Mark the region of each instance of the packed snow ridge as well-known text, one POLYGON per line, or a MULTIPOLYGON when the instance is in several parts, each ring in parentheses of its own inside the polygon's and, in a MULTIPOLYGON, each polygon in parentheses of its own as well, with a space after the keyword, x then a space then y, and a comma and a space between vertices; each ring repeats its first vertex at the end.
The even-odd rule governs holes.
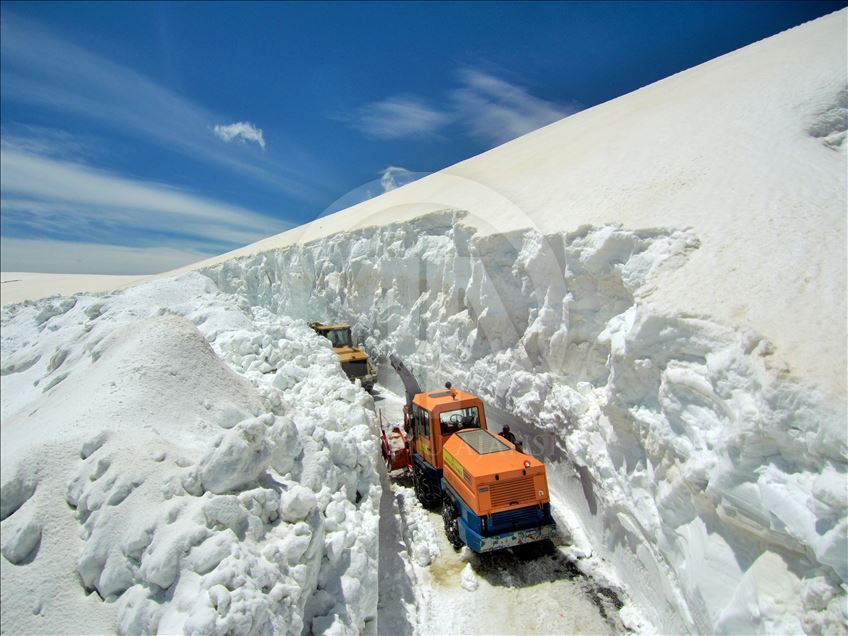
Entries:
POLYGON ((531 231, 481 237, 462 223, 464 212, 446 210, 407 223, 375 227, 231 261, 203 271, 223 291, 280 316, 351 321, 355 335, 379 361, 394 352, 407 360, 425 387, 438 387, 447 379, 480 395, 490 406, 513 418, 529 449, 547 463, 552 492, 573 508, 593 546, 610 560, 660 631, 761 632, 844 629, 846 568, 845 411, 812 386, 798 385, 772 357, 772 347, 764 335, 741 331, 703 317, 664 313, 651 306, 652 281, 660 271, 680 266, 699 245, 698 237, 686 228, 627 229, 619 226, 582 227, 573 232, 544 235, 531 231))
POLYGON ((2 378, 2 581, 3 631, 18 633, 61 632, 184 633, 358 632, 376 617, 378 505, 381 491, 375 464, 375 426, 372 399, 345 378, 327 342, 301 322, 242 305, 218 292, 208 278, 193 273, 179 279, 155 282, 109 297, 76 296, 4 308, 2 378))

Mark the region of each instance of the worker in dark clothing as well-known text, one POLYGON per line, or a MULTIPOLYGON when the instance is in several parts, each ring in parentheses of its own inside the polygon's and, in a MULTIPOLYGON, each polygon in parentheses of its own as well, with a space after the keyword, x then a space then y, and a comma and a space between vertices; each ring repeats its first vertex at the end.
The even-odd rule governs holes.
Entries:
POLYGON ((512 443, 516 445, 516 439, 515 435, 510 432, 510 427, 505 424, 500 434, 500 436, 512 443))

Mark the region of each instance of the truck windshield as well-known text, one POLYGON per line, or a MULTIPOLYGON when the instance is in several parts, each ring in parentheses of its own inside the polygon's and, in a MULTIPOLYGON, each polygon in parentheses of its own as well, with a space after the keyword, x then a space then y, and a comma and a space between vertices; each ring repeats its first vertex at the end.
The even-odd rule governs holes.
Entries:
POLYGON ((496 436, 487 431, 479 430, 461 431, 458 436, 461 440, 468 444, 473 450, 479 454, 487 454, 511 450, 509 446, 496 436))
POLYGON ((333 347, 352 347, 352 343, 351 332, 349 328, 343 329, 327 330, 324 335, 331 341, 333 347))
POLYGON ((441 412, 439 415, 440 419, 441 434, 446 435, 454 433, 460 430, 476 428, 480 427, 478 408, 474 407, 462 408, 454 410, 441 412))

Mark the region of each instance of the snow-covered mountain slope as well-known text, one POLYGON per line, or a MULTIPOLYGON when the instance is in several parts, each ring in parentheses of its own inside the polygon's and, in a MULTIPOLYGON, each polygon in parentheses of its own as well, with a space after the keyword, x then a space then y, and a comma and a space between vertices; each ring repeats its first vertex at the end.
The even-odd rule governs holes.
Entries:
POLYGON ((23 272, 1 272, 0 277, 0 299, 3 305, 20 303, 29 300, 35 300, 56 295, 71 295, 77 293, 93 293, 108 292, 141 284, 152 277, 146 276, 92 275, 35 273, 23 272))

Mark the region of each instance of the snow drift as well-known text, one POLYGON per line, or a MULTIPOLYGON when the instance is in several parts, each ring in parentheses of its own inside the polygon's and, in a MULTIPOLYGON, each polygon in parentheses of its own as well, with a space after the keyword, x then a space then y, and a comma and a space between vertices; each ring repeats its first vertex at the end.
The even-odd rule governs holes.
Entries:
POLYGON ((358 631, 376 615, 377 504, 381 492, 375 466, 374 416, 371 400, 344 377, 328 344, 301 323, 244 308, 217 292, 208 279, 191 273, 178 280, 156 282, 107 298, 85 297, 13 306, 3 312, 2 534, 3 630, 17 632, 80 631, 135 633, 240 633, 358 631))

